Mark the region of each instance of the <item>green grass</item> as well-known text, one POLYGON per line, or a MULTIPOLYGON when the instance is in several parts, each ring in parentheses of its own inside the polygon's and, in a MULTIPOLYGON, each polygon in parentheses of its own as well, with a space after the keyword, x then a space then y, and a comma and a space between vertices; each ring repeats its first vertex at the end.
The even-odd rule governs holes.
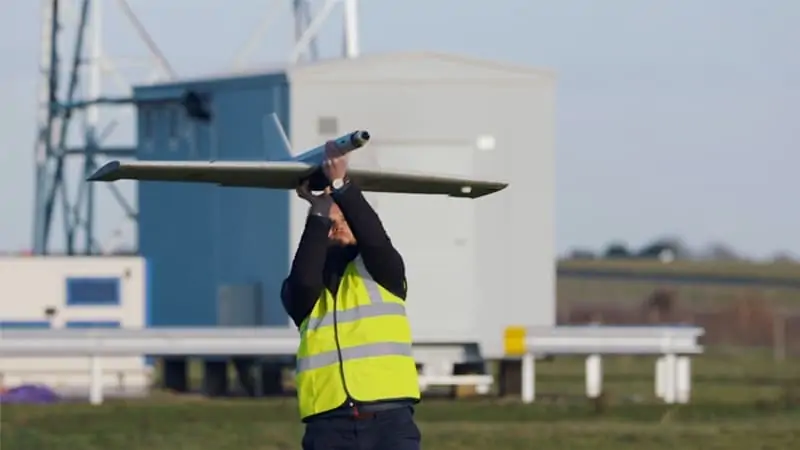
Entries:
MULTIPOLYGON (((664 406, 653 399, 653 359, 632 357, 605 358, 606 380, 604 397, 593 402, 583 398, 582 358, 563 358, 539 364, 538 402, 524 406, 515 399, 425 400, 417 411, 426 449, 509 449, 621 450, 628 449, 724 449, 728 450, 791 449, 800 439, 800 362, 773 363, 766 354, 748 353, 737 356, 711 355, 697 359, 693 365, 695 376, 693 403, 685 406, 664 406)), ((211 400, 162 394, 146 400, 116 401, 97 407, 79 404, 44 406, 5 406, 2 410, 2 449, 39 450, 61 449, 74 450, 212 450, 242 448, 250 450, 298 449, 302 428, 298 422, 295 402, 290 399, 254 400, 211 400)))
MULTIPOLYGON (((675 448, 745 450, 764 448, 791 449, 790 443, 800 441, 800 410, 779 406, 757 408, 749 405, 697 405, 673 408, 648 405, 618 406, 600 414, 587 405, 565 405, 549 404, 526 406, 511 402, 461 402, 429 401, 419 407, 418 417, 426 449, 571 449, 671 449, 675 448)), ((297 423, 294 403, 290 401, 163 401, 116 402, 100 407, 80 405, 4 408, 2 437, 4 449, 44 450, 48 449, 93 450, 125 449, 136 450, 167 450, 180 449, 211 450, 241 448, 256 450, 297 449, 303 428, 297 423)))
POLYGON ((584 307, 593 305, 637 308, 657 288, 668 287, 676 292, 678 301, 682 308, 697 311, 714 311, 729 307, 736 302, 745 299, 762 300, 773 310, 786 314, 800 314, 800 289, 769 284, 758 286, 714 282, 715 279, 748 278, 763 280, 800 280, 800 264, 781 263, 761 264, 730 262, 701 262, 681 261, 665 264, 656 261, 620 260, 571 260, 559 262, 559 269, 593 272, 611 272, 621 274, 619 278, 595 278, 560 276, 558 280, 558 303, 561 310, 579 305, 584 307), (651 274, 663 274, 681 277, 699 277, 703 279, 702 283, 690 283, 683 281, 657 281, 633 279, 624 274, 640 276, 651 274))
POLYGON ((758 263, 714 261, 677 261, 667 264, 658 261, 642 260, 602 260, 564 260, 559 262, 559 268, 578 270, 596 270, 630 272, 641 274, 654 273, 663 273, 686 276, 685 275, 729 278, 738 277, 748 277, 764 279, 774 279, 795 280, 800 279, 800 264, 790 263, 758 263))

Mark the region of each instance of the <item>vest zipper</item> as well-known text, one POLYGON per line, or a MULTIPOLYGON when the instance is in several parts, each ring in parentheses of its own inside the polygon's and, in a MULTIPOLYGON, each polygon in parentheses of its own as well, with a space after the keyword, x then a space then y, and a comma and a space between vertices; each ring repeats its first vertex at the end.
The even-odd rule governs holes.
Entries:
POLYGON ((339 338, 338 328, 337 301, 338 293, 334 295, 333 304, 334 308, 333 313, 334 338, 337 351, 339 368, 341 378, 343 386, 347 399, 348 405, 353 409, 356 416, 358 415, 358 411, 356 407, 355 402, 347 386, 344 370, 343 359, 339 338))

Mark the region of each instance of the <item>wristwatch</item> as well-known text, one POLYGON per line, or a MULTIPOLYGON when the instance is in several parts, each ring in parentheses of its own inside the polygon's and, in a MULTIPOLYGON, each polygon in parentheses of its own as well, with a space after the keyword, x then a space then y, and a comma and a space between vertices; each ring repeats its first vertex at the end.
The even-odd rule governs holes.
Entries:
POLYGON ((336 191, 337 191, 341 189, 345 186, 346 182, 347 181, 343 178, 339 178, 332 180, 331 185, 332 189, 336 191))

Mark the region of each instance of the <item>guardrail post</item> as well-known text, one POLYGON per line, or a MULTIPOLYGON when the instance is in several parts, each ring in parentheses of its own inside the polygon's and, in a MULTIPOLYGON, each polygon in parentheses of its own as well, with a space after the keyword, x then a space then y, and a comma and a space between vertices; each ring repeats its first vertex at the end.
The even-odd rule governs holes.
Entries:
POLYGON ((522 398, 522 402, 528 404, 533 402, 535 398, 535 358, 533 354, 529 353, 525 353, 522 358, 522 384, 521 388, 522 398))
POLYGON ((602 364, 602 357, 598 354, 588 355, 585 365, 586 371, 585 377, 586 385, 586 394, 588 398, 596 398, 600 396, 602 392, 603 377, 602 364))
POLYGON ((676 371, 676 385, 677 395, 676 399, 678 403, 684 404, 689 402, 691 394, 691 359, 687 356, 678 356, 676 362, 677 366, 676 371))
POLYGON ((662 398, 665 403, 670 404, 674 404, 677 400, 678 395, 677 376, 677 358, 675 351, 674 344, 675 340, 671 330, 663 330, 662 341, 661 345, 662 357, 657 360, 656 367, 656 395, 662 398))
POLYGON ((91 405, 100 405, 103 401, 103 376, 102 371, 101 358, 95 354, 90 357, 90 385, 89 400, 91 405))
POLYGON ((677 363, 677 358, 674 353, 670 353, 664 356, 664 370, 665 374, 664 383, 664 401, 668 404, 674 404, 677 399, 676 373, 677 363))
POLYGON ((666 393, 666 389, 665 380, 667 376, 666 363, 665 357, 661 355, 657 357, 655 365, 655 385, 654 387, 656 399, 664 400, 666 393))

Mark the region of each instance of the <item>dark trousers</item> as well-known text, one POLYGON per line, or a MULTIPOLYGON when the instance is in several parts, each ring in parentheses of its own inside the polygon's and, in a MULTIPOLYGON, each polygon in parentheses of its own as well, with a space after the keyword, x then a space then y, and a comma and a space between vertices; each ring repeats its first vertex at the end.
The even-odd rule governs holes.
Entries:
POLYGON ((306 424, 306 428, 302 443, 303 450, 421 450, 421 434, 413 419, 414 412, 412 407, 405 407, 396 409, 365 414, 361 417, 334 417, 314 420, 306 424))

